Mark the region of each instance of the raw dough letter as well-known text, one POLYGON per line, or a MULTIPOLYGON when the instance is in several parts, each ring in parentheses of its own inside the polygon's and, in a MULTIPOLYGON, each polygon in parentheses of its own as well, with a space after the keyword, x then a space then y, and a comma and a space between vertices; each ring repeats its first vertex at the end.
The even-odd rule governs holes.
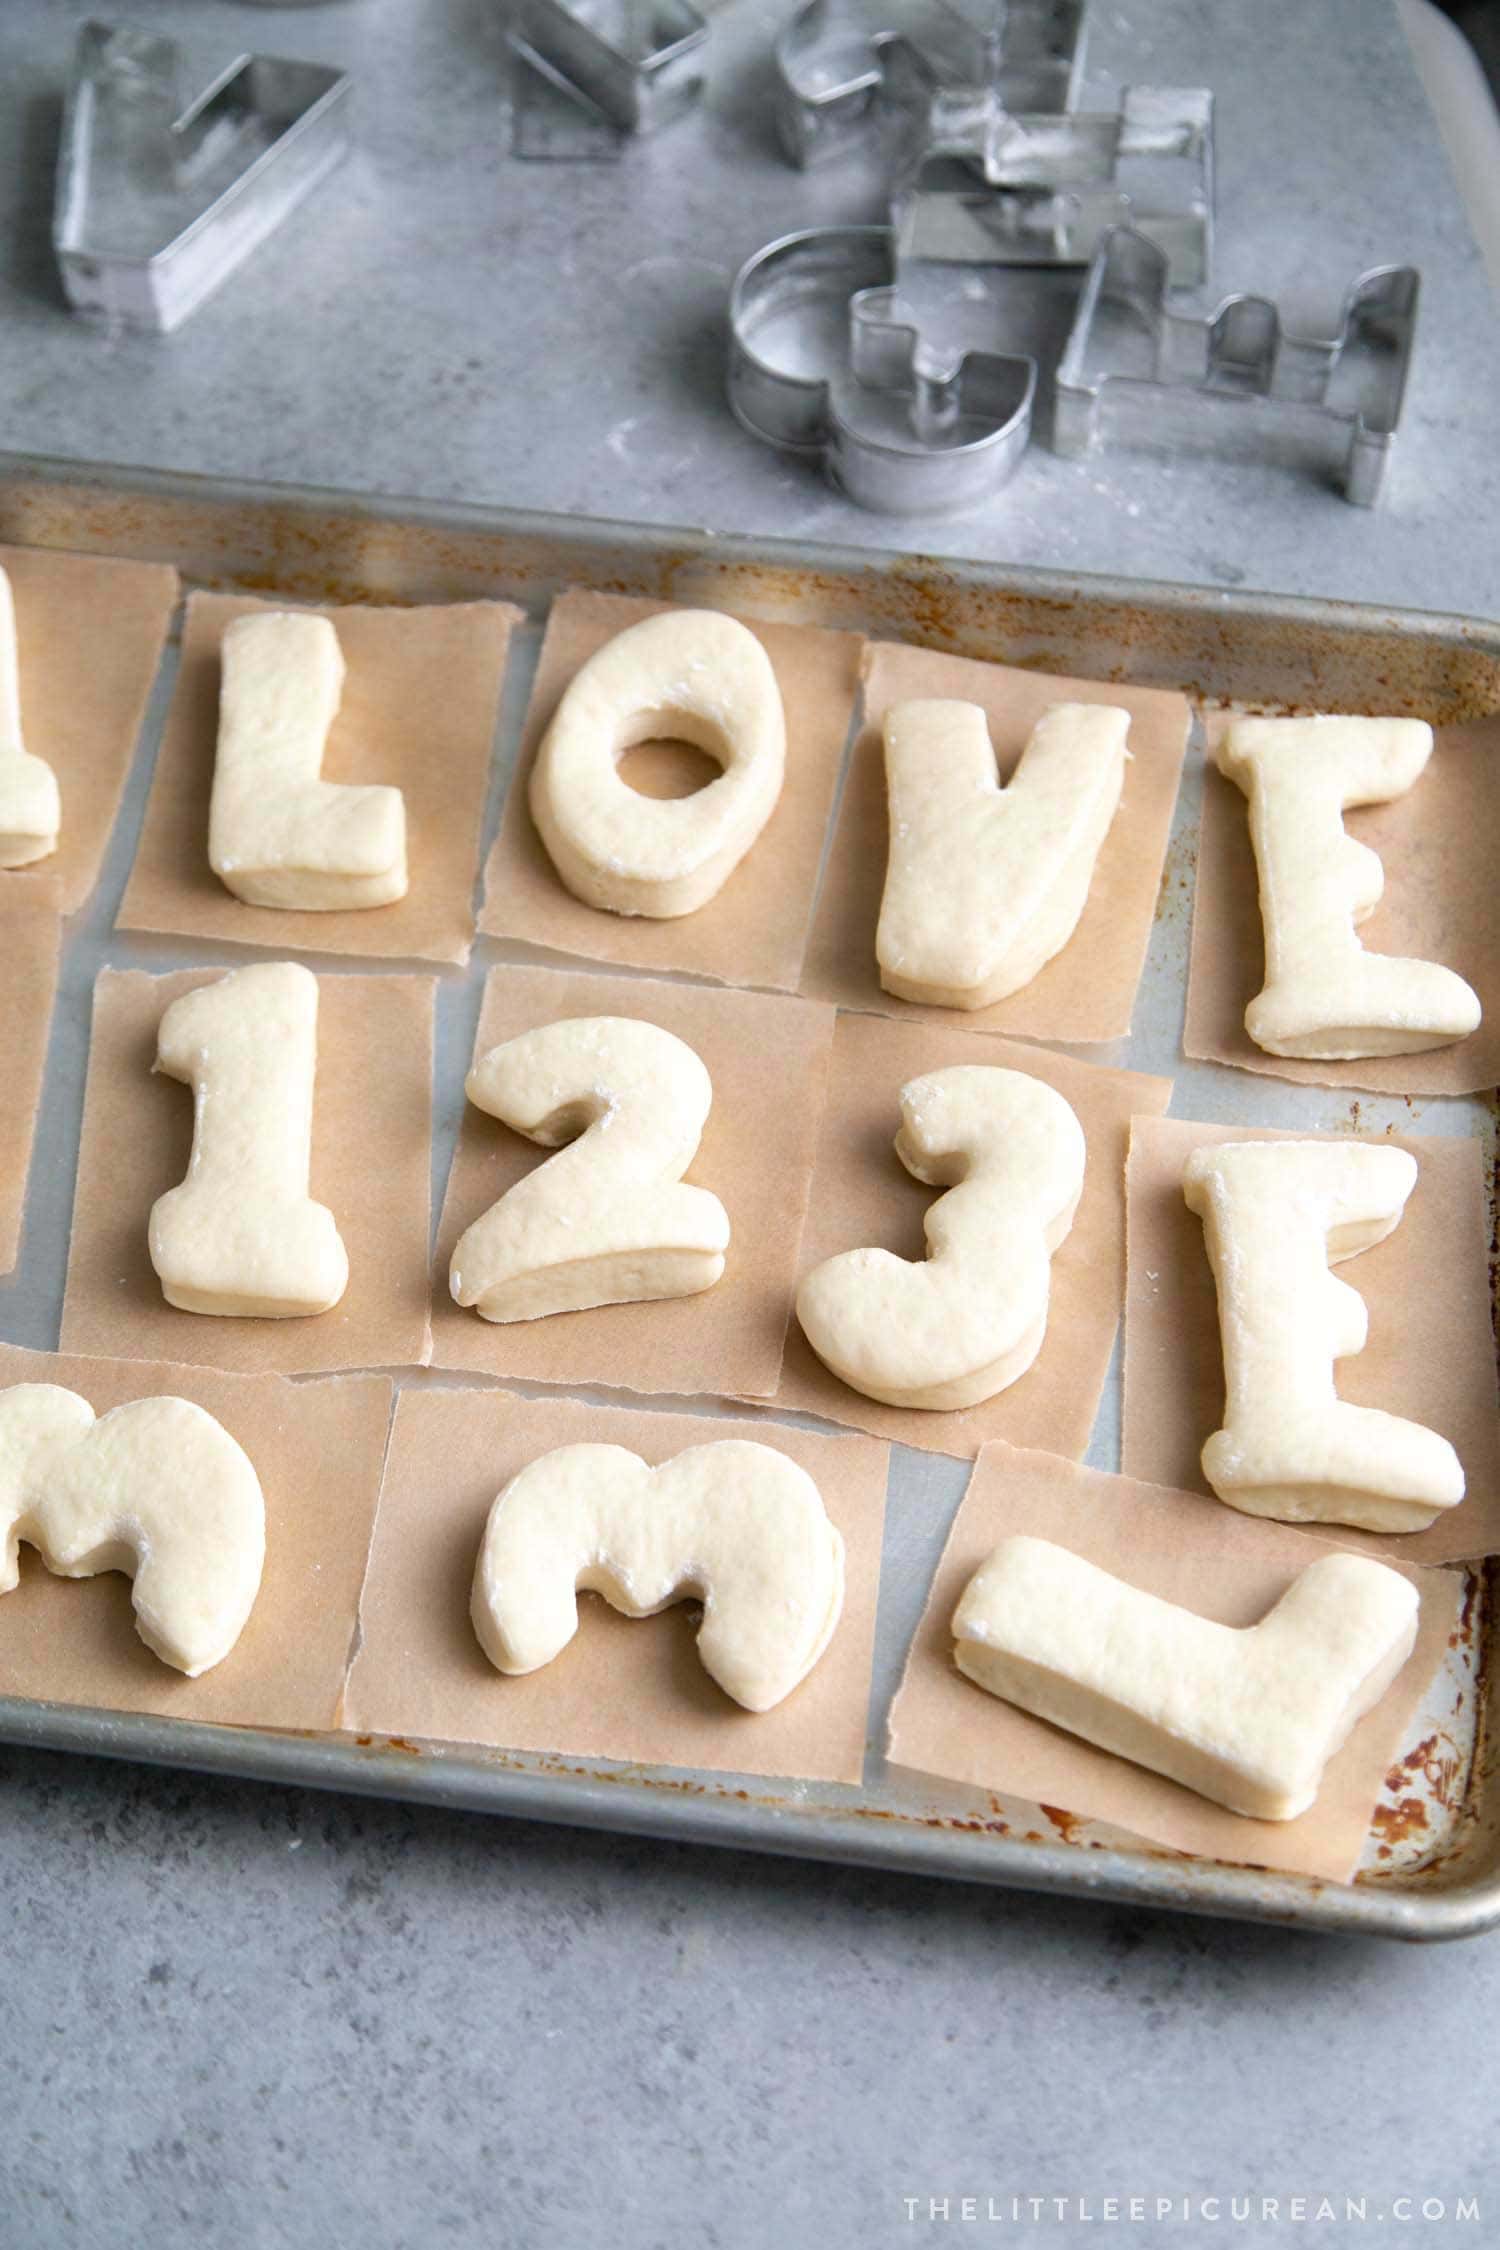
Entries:
POLYGON ((111 1570, 129 1571, 138 1634, 161 1660, 192 1678, 221 1661, 234 1646, 256 1600, 264 1559, 264 1503, 254 1468, 236 1441, 201 1407, 175 1396, 156 1396, 123 1404, 97 1420, 88 1402, 59 1385, 25 1384, 0 1392, 0 1595, 18 1584, 20 1540, 36 1547, 49 1571, 76 1579, 111 1570))
POLYGON ((1217 766, 1248 798, 1250 831, 1259 872, 1266 970, 1264 987, 1246 1010, 1245 1029, 1263 1051, 1289 1057, 1334 1060, 1418 1052, 1465 1038, 1480 1024, 1480 1001, 1462 977, 1434 962, 1366 952, 1354 932, 1383 894, 1383 869, 1377 854, 1344 832, 1344 809, 1396 799, 1411 788, 1429 762, 1432 728, 1410 719, 1323 717, 1235 721, 1216 749, 1217 766))
POLYGON ((797 1316, 815 1352, 850 1388, 893 1406, 941 1410, 978 1404, 1016 1381, 1034 1362, 1045 1334, 1052 1255, 1070 1230, 1085 1174, 1085 1139, 1073 1110, 1051 1087, 1023 1072, 963 1064, 911 1081, 901 1091, 896 1153, 916 1179, 950 1189, 926 1213, 927 1261, 916 1265, 876 1247, 840 1253, 805 1275, 797 1296, 797 1316))
POLYGON ((340 1300, 348 1283, 348 1260, 332 1214, 308 1196, 317 1047, 318 984, 308 969, 290 962, 248 967, 177 998, 163 1014, 158 1035, 158 1069, 192 1086, 196 1100, 193 1148, 186 1180, 157 1200, 151 1213, 148 1249, 168 1302, 186 1311, 229 1316, 288 1317, 324 1313, 340 1300))
POLYGON ((1333 1362, 1363 1350, 1369 1326, 1363 1298, 1327 1270, 1393 1232, 1417 1178, 1412 1155, 1389 1144, 1290 1142, 1225 1143, 1193 1152, 1183 1174, 1188 1206, 1203 1219, 1206 1249, 1216 1280, 1227 1395, 1224 1423, 1202 1449, 1203 1472, 1220 1498, 1243 1512, 1293 1521, 1340 1522, 1389 1533, 1422 1529, 1464 1497, 1464 1473, 1449 1442, 1420 1424, 1337 1399, 1333 1362))
POLYGON ((698 1646, 703 1665, 729 1696, 751 1711, 763 1712, 783 1700, 819 1660, 842 1608, 844 1547, 811 1477, 787 1456, 757 1443, 729 1440, 692 1447, 654 1468, 618 1445, 586 1444, 563 1447, 540 1457, 507 1483, 491 1507, 472 1588, 471 1615, 481 1645, 498 1670, 516 1676, 551 1663, 577 1632, 577 1589, 595 1590, 628 1617, 645 1617, 688 1597, 704 1603, 698 1646))
POLYGON ((651 617, 623 631, 594 654, 568 685, 542 744, 529 788, 532 816, 555 868, 568 889, 588 905, 622 914, 672 919, 695 911, 714 897, 759 836, 780 797, 785 759, 785 718, 775 674, 759 640, 737 620, 712 611, 675 611, 651 617), (691 797, 667 801, 647 799, 628 787, 616 769, 626 748, 661 736, 678 738, 704 750, 723 767, 718 777, 691 797))
POLYGON ((721 1277, 730 1231, 723 1205, 705 1189, 678 1184, 696 1152, 713 1096, 707 1069, 687 1044, 652 1023, 601 1016, 567 1020, 531 1030, 487 1052, 465 1081, 469 1100, 519 1133, 562 1152, 518 1182, 465 1231, 452 1256, 449 1285, 455 1301, 498 1323, 530 1319, 565 1311, 696 1294, 721 1277))
POLYGON ((407 890, 405 807, 396 787, 335 784, 320 779, 325 743, 339 706, 345 668, 333 623, 311 613, 273 612, 242 616, 223 636, 219 731, 210 811, 209 858, 214 872, 237 897, 255 906, 326 912, 374 907, 402 898, 407 890))
POLYGON ((8 575, 0 568, 0 867, 13 868, 33 863, 55 852, 60 826, 60 797, 55 775, 47 762, 25 751, 22 734, 19 683, 19 662, 13 596, 8 575))
POLYGON ((1266 1820, 1292 1820, 1313 1804, 1326 1765, 1362 1715, 1377 1703, 1409 1657, 1417 1630, 1418 1593, 1406 1576, 1366 1558, 1336 1552, 1307 1565, 1259 1624, 1235 1630, 1140 1590, 1049 1541, 1016 1535, 1003 1541, 968 1584, 953 1619, 957 1667, 982 1688, 1117 1755, 1133 1760, 1243 1815, 1266 1820))
POLYGON ((1124 779, 1129 713, 1119 708, 1086 704, 1056 704, 1038 722, 1009 785, 1001 788, 984 711, 960 701, 912 701, 892 706, 884 722, 890 845, 876 945, 883 989, 909 1000, 965 1010, 987 1007, 1022 988, 1068 943, 1083 911, 1099 851, 1117 808, 1124 779))

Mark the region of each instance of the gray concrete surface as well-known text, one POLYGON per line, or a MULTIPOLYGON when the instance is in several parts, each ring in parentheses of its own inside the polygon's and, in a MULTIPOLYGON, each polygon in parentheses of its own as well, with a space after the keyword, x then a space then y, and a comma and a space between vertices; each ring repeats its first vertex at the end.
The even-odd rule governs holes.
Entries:
MULTIPOLYGON (((718 1856, 0 1749, 0 2247, 95 2246, 723 2244, 732 2250, 960 2239, 1108 2242, 1492 2239, 1500 2210, 1493 2054, 1500 1957, 1493 1942, 1422 1954, 718 1856)), ((875 215, 873 172, 795 176, 778 165, 760 108, 769 11, 740 2, 719 16, 706 115, 615 167, 525 167, 508 157, 498 9, 487 0, 358 0, 299 10, 134 0, 135 19, 180 33, 203 74, 242 44, 349 60, 361 77, 360 153, 285 236, 170 343, 88 334, 61 310, 47 244, 58 93, 80 5, 8 0, 0 32, 0 442, 16 449, 753 530, 1497 614, 1496 312, 1392 9, 1382 0, 1098 0, 1089 83, 1207 81, 1221 97, 1221 284, 1279 292, 1298 318, 1327 317, 1357 266, 1411 257, 1426 269, 1423 346, 1388 507, 1366 516, 1291 478, 1117 456, 1079 468, 1037 453, 987 516, 900 529, 863 515, 740 435, 721 406, 722 299, 739 259, 789 226, 875 215)))

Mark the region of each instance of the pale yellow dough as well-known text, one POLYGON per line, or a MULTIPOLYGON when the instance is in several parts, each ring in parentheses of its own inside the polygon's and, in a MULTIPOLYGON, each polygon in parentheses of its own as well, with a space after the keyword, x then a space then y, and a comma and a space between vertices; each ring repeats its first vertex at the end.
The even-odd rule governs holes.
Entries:
POLYGON ((340 704, 345 667, 334 626, 327 618, 304 612, 262 612, 239 618, 224 632, 218 741, 210 810, 210 866, 230 891, 251 905, 308 911, 368 909, 401 899, 408 889, 404 798, 393 786, 334 784, 320 778, 325 743, 340 704))
POLYGON ((1432 755, 1432 729, 1422 722, 1389 718, 1321 716, 1297 719, 1240 719, 1229 725, 1215 750, 1219 769, 1245 793, 1260 882, 1266 970, 1264 987, 1245 1011, 1248 1035, 1267 1053, 1304 1059, 1337 1060, 1418 1052, 1468 1037, 1482 1020, 1479 999, 1463 978, 1436 962, 1366 952, 1354 932, 1383 895, 1383 869, 1377 854, 1345 833, 1342 815, 1349 807, 1391 801, 1412 788, 1432 755))
POLYGON ((331 1212, 308 1197, 317 1048, 317 977, 297 963, 270 963, 248 967, 179 997, 165 1010, 158 1032, 158 1069, 194 1088, 194 1143, 185 1182, 158 1198, 150 1217, 148 1251, 168 1302, 186 1311, 221 1316, 292 1317, 322 1313, 340 1301, 348 1281, 348 1259, 331 1212))
POLYGON ((20 702, 19 657, 13 597, 9 576, 0 568, 0 869, 31 865, 56 851, 61 822, 60 795, 53 768, 24 748, 20 702))
POLYGON ((1026 986, 1069 941, 1084 909, 1100 848, 1116 813, 1124 781, 1129 714, 1123 708, 1059 703, 1041 717, 1009 785, 1001 788, 985 712, 967 702, 930 700, 894 704, 884 720, 884 740, 889 806, 889 859, 875 945, 883 988, 908 1000, 965 1010, 987 1007, 1026 986))
POLYGON ((902 1124, 894 1148, 909 1172, 926 1183, 950 1189, 925 1214, 927 1260, 917 1265, 876 1247, 843 1252, 814 1267, 802 1280, 796 1303, 798 1319, 818 1357, 851 1388, 890 1405, 939 1411, 977 1404, 1016 1381, 1033 1364, 1044 1338, 1049 1298, 1051 1257, 1070 1229, 1084 1179, 1084 1134, 1070 1105, 1048 1085, 1022 1072, 963 1064, 911 1081, 899 1093, 902 1124))
POLYGON ((580 1444, 545 1453, 511 1480, 492 1503, 473 1584, 470 1615, 490 1662, 506 1674, 527 1674, 553 1661, 577 1632, 577 1590, 595 1590, 626 1616, 645 1617, 691 1596, 704 1604, 697 1650, 708 1673, 742 1707, 760 1713, 781 1702, 815 1665, 833 1633, 843 1604, 844 1548, 813 1480, 801 1467, 768 1445, 732 1440, 695 1446, 654 1468, 618 1445, 580 1444))
POLYGON ((522 1034, 484 1054, 465 1081, 469 1100, 519 1133, 562 1152, 519 1181, 464 1232, 450 1260, 450 1288, 455 1301, 498 1323, 538 1318, 562 1311, 695 1294, 712 1286, 722 1275, 731 1229, 718 1197, 699 1187, 679 1184, 698 1147, 713 1095, 708 1072, 692 1049, 662 1028, 633 1018, 595 1017, 563 1020, 522 1034))
POLYGON ((1382 1240, 1397 1224, 1418 1175, 1413 1156, 1389 1144, 1288 1141, 1229 1143, 1195 1150, 1184 1169, 1184 1195, 1204 1224, 1205 1244, 1216 1281, 1227 1393, 1224 1424, 1203 1447, 1203 1472, 1219 1498, 1243 1512, 1285 1520, 1345 1523, 1384 1533, 1421 1530, 1464 1498, 1464 1472, 1449 1441, 1414 1422, 1337 1398, 1333 1363, 1364 1348, 1368 1319, 1362 1298, 1327 1269, 1382 1240))
POLYGON ((132 1599, 139 1636, 163 1662, 194 1678, 229 1655, 249 1616, 259 1590, 265 1547, 263 1495, 254 1468, 238 1444, 211 1415, 190 1401, 160 1395, 121 1405, 97 1420, 88 1401, 57 1385, 23 1384, 0 1392, 0 1595, 15 1589, 19 1576, 19 1542, 35 1546, 49 1571, 75 1579, 117 1569, 133 1575, 132 1599))
POLYGON ((714 897, 756 841, 779 800, 785 764, 785 724, 780 692, 769 658, 749 628, 718 612, 682 610, 655 615, 619 633, 584 664, 564 693, 541 746, 530 784, 531 812, 548 854, 567 889, 590 906, 625 915, 672 919, 694 912, 714 897), (626 748, 659 737, 683 740, 707 752, 722 768, 717 778, 691 797, 666 801, 647 798, 630 789, 617 770, 626 748))
POLYGON ((985 1690, 1116 1755, 1158 1772, 1239 1814, 1263 1820, 1293 1820, 1314 1803, 1326 1764, 1398 1675, 1414 1647, 1419 1605, 1416 1589, 1404 1575, 1366 1558, 1334 1552, 1308 1565, 1264 1618, 1249 1629, 1233 1629, 1135 1588, 1058 1545, 1031 1536, 1012 1536, 997 1547, 966 1587, 953 1619, 957 1668, 985 1690))

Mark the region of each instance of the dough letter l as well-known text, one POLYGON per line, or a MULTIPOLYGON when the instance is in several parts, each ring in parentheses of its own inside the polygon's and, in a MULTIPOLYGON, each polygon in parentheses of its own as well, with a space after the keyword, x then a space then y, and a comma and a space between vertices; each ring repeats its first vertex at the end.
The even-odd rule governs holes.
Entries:
POLYGON ((1068 943, 1084 909, 1099 850, 1116 812, 1124 780, 1129 714, 1120 708, 1082 704, 1054 705, 1036 725, 1010 784, 1001 788, 985 712, 969 702, 933 700, 895 704, 883 723, 891 841, 876 943, 882 986, 899 998, 959 1009, 981 1009, 1021 989, 1068 943))
POLYGON ((402 898, 407 890, 405 807, 400 789, 388 786, 334 784, 320 778, 326 740, 339 706, 345 667, 334 627, 328 618, 301 612, 263 612, 239 618, 223 634, 219 730, 209 822, 209 864, 231 892, 251 905, 313 912, 376 907, 402 898))
POLYGON ((1337 1398, 1333 1363, 1364 1349, 1368 1318, 1362 1298, 1327 1269, 1384 1239, 1398 1222, 1418 1174, 1412 1155, 1387 1143, 1232 1142, 1196 1150, 1184 1170, 1184 1195, 1201 1219, 1217 1288, 1227 1396, 1224 1423, 1203 1448, 1203 1472, 1220 1499, 1243 1512, 1293 1521, 1338 1522, 1387 1533, 1421 1530, 1464 1497, 1465 1475, 1449 1441, 1420 1424, 1337 1398))
POLYGON ((1308 1565, 1256 1626, 1236 1630, 1138 1589, 1050 1541, 1017 1535, 1003 1541, 970 1581, 954 1614, 955 1663, 975 1684, 1025 1710, 1251 1818, 1293 1820, 1314 1802, 1325 1767, 1361 1716, 1381 1698, 1412 1652, 1418 1619, 1417 1590, 1405 1575, 1364 1557, 1335 1552, 1308 1565))

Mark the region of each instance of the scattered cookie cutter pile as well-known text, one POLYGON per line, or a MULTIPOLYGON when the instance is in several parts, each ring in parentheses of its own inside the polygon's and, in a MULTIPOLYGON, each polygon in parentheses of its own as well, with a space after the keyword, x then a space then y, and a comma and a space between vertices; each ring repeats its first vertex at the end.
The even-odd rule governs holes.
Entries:
POLYGON ((1356 277, 1330 338, 1292 335, 1267 299, 1236 294, 1209 314, 1178 309, 1171 294, 1206 288, 1213 272, 1214 109, 1208 88, 1126 88, 1113 111, 1075 109, 1085 31, 1084 6, 1028 0, 962 11, 939 0, 814 0, 797 10, 776 43, 776 120, 788 158, 801 167, 852 151, 898 113, 885 226, 815 230, 770 243, 744 264, 730 292, 729 402, 744 427, 790 455, 815 459, 853 500, 884 513, 932 513, 982 505, 1017 471, 1037 421, 1050 414, 1052 449, 1067 456, 1129 442, 1316 467, 1355 505, 1375 505, 1391 457, 1414 340, 1420 277, 1409 267, 1378 268, 1356 277), (1051 279, 1048 299, 1015 287, 1023 273, 1051 279))
MULTIPOLYGON (((771 241, 744 263, 730 291, 729 403, 745 429, 792 458, 817 462, 850 498, 880 513, 935 514, 984 504, 1016 473, 1036 424, 1064 457, 1116 442, 1312 466, 1357 506, 1379 501, 1394 446, 1415 338, 1420 276, 1409 266, 1376 267, 1355 277, 1330 336, 1293 334, 1268 298, 1236 293, 1207 313, 1171 301, 1211 282, 1214 222, 1214 99, 1207 88, 1129 87, 1112 110, 1078 110, 1088 0, 800 0, 772 45, 773 115, 786 158, 800 169, 872 149, 890 159, 885 205, 874 224, 817 228, 771 241)), ((79 35, 59 154, 53 244, 73 309, 110 325, 166 332, 181 323, 317 186, 348 148, 351 79, 334 67, 245 54, 186 104, 176 43, 124 24, 86 22, 79 35)), ((702 92, 709 18, 688 0, 513 0, 505 33, 513 56, 513 145, 518 156, 608 158, 690 112, 702 92)))
POLYGON ((348 146, 351 79, 343 71, 313 63, 242 54, 186 105, 181 94, 181 58, 175 42, 124 24, 89 21, 80 30, 64 115, 54 204, 54 247, 68 300, 76 312, 116 327, 164 332, 176 327, 294 211, 342 158, 348 146))

